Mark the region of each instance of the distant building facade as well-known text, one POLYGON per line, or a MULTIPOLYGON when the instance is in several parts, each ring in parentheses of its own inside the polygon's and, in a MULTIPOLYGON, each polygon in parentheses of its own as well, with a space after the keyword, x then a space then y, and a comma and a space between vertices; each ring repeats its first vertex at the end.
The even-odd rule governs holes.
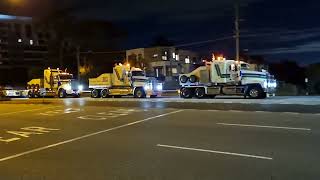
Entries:
POLYGON ((134 66, 142 67, 146 67, 146 70, 148 74, 153 76, 159 78, 163 77, 166 82, 172 80, 177 77, 182 73, 188 73, 191 71, 192 65, 199 62, 199 57, 196 53, 191 51, 178 49, 174 47, 153 47, 149 48, 142 48, 127 50, 126 53, 126 60, 134 66))
POLYGON ((27 81, 32 75, 32 69, 41 69, 48 63, 49 59, 49 52, 48 48, 50 40, 55 38, 54 35, 55 35, 53 31, 41 29, 35 24, 32 18, 28 17, 21 17, 5 15, 0 14, 0 83, 5 84, 22 83, 27 81))

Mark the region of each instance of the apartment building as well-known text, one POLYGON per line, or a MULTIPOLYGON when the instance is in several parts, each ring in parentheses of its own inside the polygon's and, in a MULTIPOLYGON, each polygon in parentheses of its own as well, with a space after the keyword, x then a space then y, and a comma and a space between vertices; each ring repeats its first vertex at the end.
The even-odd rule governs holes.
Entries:
POLYGON ((3 84, 21 83, 25 82, 29 79, 30 73, 32 76, 32 69, 36 69, 43 68, 47 64, 49 57, 49 53, 48 49, 49 41, 54 38, 54 33, 49 30, 45 30, 36 24, 31 17, 22 17, 0 14, 0 83, 3 84))
POLYGON ((142 48, 127 50, 126 53, 126 58, 129 62, 135 66, 142 67, 146 67, 147 73, 150 75, 157 77, 163 77, 165 81, 169 81, 177 77, 182 73, 187 73, 191 71, 192 65, 199 62, 199 57, 196 53, 191 51, 178 49, 174 47, 153 47, 149 48, 142 48))

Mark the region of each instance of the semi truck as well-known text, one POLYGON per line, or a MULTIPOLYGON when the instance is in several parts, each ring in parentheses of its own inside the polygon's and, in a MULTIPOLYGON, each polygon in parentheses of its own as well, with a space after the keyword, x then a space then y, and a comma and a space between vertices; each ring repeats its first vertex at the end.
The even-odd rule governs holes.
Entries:
POLYGON ((55 69, 54 69, 49 68, 44 70, 42 78, 30 80, 27 84, 28 96, 29 98, 46 97, 55 97, 64 98, 69 96, 76 97, 80 97, 81 92, 83 88, 80 84, 73 79, 73 74, 68 73, 65 71, 60 70, 59 68, 55 69))
POLYGON ((179 82, 181 86, 180 93, 181 98, 190 98, 194 97, 199 98, 210 97, 214 97, 218 95, 235 95, 244 96, 244 98, 252 98, 256 99, 261 98, 266 98, 267 96, 274 95, 277 85, 277 83, 273 76, 265 70, 261 71, 256 71, 250 70, 250 64, 240 61, 230 60, 226 60, 215 60, 208 62, 203 66, 201 66, 188 74, 181 74, 179 77, 179 82))
POLYGON ((121 64, 116 64, 113 68, 113 73, 105 73, 96 78, 89 78, 89 88, 91 91, 91 98, 98 98, 117 97, 133 95, 136 98, 143 98, 148 97, 153 98, 161 95, 162 89, 162 84, 155 79, 147 77, 142 69, 138 68, 132 67, 128 64, 124 65, 120 63, 121 64))

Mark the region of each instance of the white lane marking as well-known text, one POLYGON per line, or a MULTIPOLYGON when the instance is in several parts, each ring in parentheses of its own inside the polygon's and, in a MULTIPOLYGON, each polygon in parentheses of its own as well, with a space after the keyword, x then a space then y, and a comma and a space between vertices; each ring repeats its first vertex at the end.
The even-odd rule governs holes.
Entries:
POLYGON ((184 111, 182 110, 178 110, 176 111, 175 111, 159 115, 151 117, 133 122, 126 124, 118 126, 108 129, 85 135, 75 138, 64 141, 46 146, 23 152, 21 153, 6 157, 0 159, 0 162, 2 162, 16 158, 30 154, 44 150, 52 148, 58 146, 73 142, 94 136, 111 131, 119 129, 141 123, 154 119, 166 116, 184 111))
POLYGON ((260 156, 247 154, 236 153, 220 151, 211 150, 195 148, 183 147, 179 146, 165 145, 161 144, 157 144, 158 147, 162 147, 169 148, 178 149, 194 151, 205 152, 220 154, 236 156, 246 157, 250 158, 254 158, 268 160, 273 160, 273 158, 269 157, 260 156))
POLYGON ((308 128, 300 128, 288 127, 272 126, 255 125, 243 124, 237 124, 221 123, 215 123, 219 125, 229 126, 233 126, 246 127, 250 127, 265 128, 281 129, 293 130, 297 130, 310 131, 312 130, 308 128))
POLYGON ((49 107, 34 109, 28 110, 18 111, 5 113, 1 113, 0 116, 6 115, 17 114, 27 112, 40 111, 38 110, 50 109, 60 107, 58 106, 52 106, 54 107, 49 107))

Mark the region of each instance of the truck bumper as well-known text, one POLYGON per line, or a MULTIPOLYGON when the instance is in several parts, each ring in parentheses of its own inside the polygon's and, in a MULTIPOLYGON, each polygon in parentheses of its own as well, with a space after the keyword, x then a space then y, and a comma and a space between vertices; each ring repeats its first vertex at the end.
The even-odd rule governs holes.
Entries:
POLYGON ((146 91, 146 96, 148 97, 157 96, 161 96, 162 95, 162 91, 154 91, 150 90, 152 91, 146 91))
POLYGON ((79 90, 67 90, 66 93, 68 96, 80 96, 81 95, 81 91, 79 90))

